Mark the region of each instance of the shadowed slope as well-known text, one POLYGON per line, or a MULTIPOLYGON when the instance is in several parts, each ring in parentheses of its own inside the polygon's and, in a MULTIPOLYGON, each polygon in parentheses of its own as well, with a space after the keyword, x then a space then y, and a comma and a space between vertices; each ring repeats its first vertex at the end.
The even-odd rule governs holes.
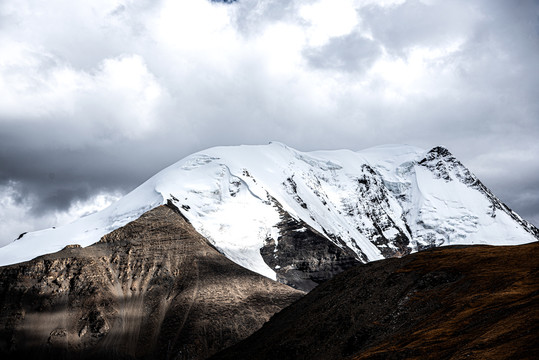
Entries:
POLYGON ((244 338, 259 328, 273 314, 300 297, 303 293, 247 270, 229 260, 208 244, 177 211, 166 206, 160 206, 121 228, 103 237, 100 242, 86 248, 71 246, 59 252, 41 257, 28 262, 0 268, 0 358, 50 358, 58 356, 69 358, 140 358, 201 359, 244 338))
POLYGON ((239 344, 216 355, 213 359, 467 359, 533 359, 539 352, 539 243, 532 243, 527 245, 504 247, 478 246, 440 248, 418 253, 399 259, 389 259, 358 266, 343 273, 316 288, 300 300, 277 314, 260 330, 239 344))

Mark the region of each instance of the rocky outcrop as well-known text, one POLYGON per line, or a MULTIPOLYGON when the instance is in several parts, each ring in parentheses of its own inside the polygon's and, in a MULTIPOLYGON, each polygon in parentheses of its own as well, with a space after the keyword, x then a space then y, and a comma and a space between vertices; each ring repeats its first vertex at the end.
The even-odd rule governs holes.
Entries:
POLYGON ((339 273, 358 264, 360 260, 356 254, 343 243, 338 246, 331 242, 306 223, 290 216, 274 198, 270 199, 279 210, 281 221, 277 224, 279 235, 277 241, 271 238, 267 238, 260 252, 266 264, 275 271, 278 281, 304 291, 310 291, 319 284, 332 278, 339 273))
POLYGON ((320 285, 304 297, 276 315, 258 331, 242 342, 216 355, 210 359, 295 359, 492 359, 533 359, 539 352, 539 269, 537 265, 539 254, 539 242, 526 245, 501 247, 479 246, 437 248, 399 258, 388 259, 357 266, 320 285))
POLYGON ((303 295, 303 293, 240 267, 215 250, 174 208, 161 206, 103 237, 100 242, 88 247, 69 246, 57 253, 46 255, 28 262, 0 268, 0 359, 21 358, 45 359, 49 358, 170 359, 202 359, 244 338, 256 330, 275 313, 303 295))

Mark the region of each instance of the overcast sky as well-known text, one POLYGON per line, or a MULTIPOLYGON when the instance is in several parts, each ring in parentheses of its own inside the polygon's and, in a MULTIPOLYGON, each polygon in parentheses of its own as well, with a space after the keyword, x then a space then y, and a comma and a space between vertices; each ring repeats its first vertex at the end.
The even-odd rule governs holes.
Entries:
POLYGON ((348 148, 355 150, 388 143, 404 143, 426 148, 444 144, 502 200, 524 217, 539 226, 539 1, 511 0, 337 1, 241 0, 228 4, 199 0, 104 0, 80 1, 2 0, 0 4, 0 244, 5 244, 23 232, 59 225, 106 206, 163 168, 198 150, 218 145, 263 144, 275 139, 299 150, 348 148))

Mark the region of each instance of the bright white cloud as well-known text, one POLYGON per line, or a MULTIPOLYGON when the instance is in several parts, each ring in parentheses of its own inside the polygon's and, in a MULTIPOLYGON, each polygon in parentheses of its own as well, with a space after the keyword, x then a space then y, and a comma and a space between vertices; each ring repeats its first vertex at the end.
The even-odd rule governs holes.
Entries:
POLYGON ((55 223, 59 225, 70 223, 79 218, 90 215, 107 207, 122 197, 122 193, 101 193, 82 201, 80 200, 73 202, 67 211, 56 212, 55 215, 56 218, 55 223))
POLYGON ((6 65, 0 67, 0 122, 12 121, 55 122, 62 118, 66 123, 66 132, 77 127, 81 130, 76 141, 86 139, 80 145, 85 145, 104 129, 120 138, 125 137, 130 138, 142 136, 152 130, 159 122, 158 114, 159 108, 167 99, 167 94, 147 68, 142 57, 135 55, 126 55, 115 58, 106 58, 92 71, 76 70, 69 63, 61 62, 52 55, 28 49, 17 43, 8 53, 15 54, 6 65), (15 62, 19 56, 26 61, 15 62))
POLYGON ((356 6, 352 0, 335 1, 327 0, 320 1, 304 5, 299 10, 299 14, 303 20, 307 21, 308 25, 306 31, 311 46, 321 46, 331 38, 346 35, 350 33, 358 23, 358 17, 356 11, 356 6))
POLYGON ((370 68, 368 76, 372 81, 383 80, 384 84, 384 95, 397 102, 406 101, 408 97, 416 97, 419 95, 427 98, 448 92, 447 85, 451 85, 454 78, 454 68, 450 62, 452 57, 459 52, 463 41, 456 39, 454 42, 441 47, 428 47, 420 46, 414 47, 408 50, 405 57, 390 56, 387 52, 370 68))
MULTIPOLYGON (((29 199, 22 199, 20 194, 17 193, 11 184, 0 186, 0 217, 2 224, 0 227, 0 247, 16 239, 18 235, 28 230, 28 222, 32 222, 32 218, 29 218, 28 213, 31 207, 27 204, 29 199)), ((47 224, 42 225, 47 226, 47 224)))

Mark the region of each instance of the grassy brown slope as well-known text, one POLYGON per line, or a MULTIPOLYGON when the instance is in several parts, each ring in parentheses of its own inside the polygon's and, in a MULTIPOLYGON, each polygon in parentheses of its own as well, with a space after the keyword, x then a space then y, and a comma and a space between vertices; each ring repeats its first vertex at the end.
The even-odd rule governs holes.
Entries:
POLYGON ((89 358, 130 359, 137 358, 160 359, 202 359, 246 337, 262 326, 272 315, 303 295, 303 293, 254 273, 232 262, 217 251, 179 214, 169 207, 162 206, 146 213, 136 220, 102 238, 100 242, 86 248, 69 247, 57 253, 46 255, 28 262, 0 268, 0 358, 30 358, 34 359, 89 358))
POLYGON ((383 260, 354 268, 321 285, 303 298, 276 315, 260 330, 239 344, 216 355, 214 359, 451 359, 533 359, 539 352, 539 242, 525 245, 508 247, 479 246, 439 248, 411 255, 404 258, 383 260))

